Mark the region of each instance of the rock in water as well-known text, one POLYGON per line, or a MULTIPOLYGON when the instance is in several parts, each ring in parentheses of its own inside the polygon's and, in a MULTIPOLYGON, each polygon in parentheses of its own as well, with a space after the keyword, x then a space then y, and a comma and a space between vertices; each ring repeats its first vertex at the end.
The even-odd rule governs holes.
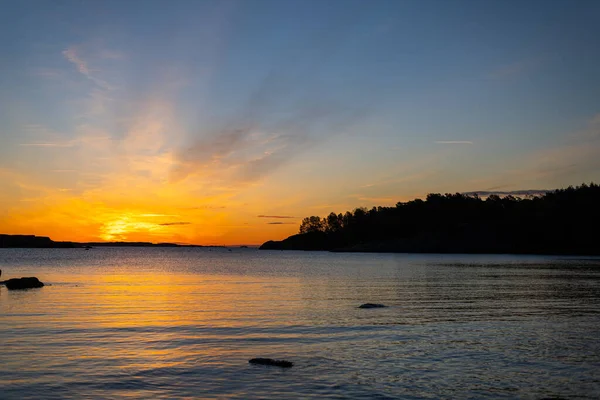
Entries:
POLYGON ((374 308, 384 308, 388 306, 381 304, 370 303, 366 303, 361 305, 357 308, 367 309, 374 308))
POLYGON ((249 363, 254 364, 267 365, 272 366, 276 366, 284 368, 289 368, 293 366, 293 363, 289 361, 283 360, 276 360, 268 358, 254 358, 249 360, 249 363))
POLYGON ((4 281, 4 283, 9 290, 17 290, 33 288, 39 288, 45 286, 38 278, 34 277, 23 277, 21 278, 15 278, 4 281))

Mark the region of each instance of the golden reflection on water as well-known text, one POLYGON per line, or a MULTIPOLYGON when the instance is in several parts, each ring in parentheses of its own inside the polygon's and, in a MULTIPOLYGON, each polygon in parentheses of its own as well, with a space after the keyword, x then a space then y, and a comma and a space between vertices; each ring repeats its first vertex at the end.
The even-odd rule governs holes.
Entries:
POLYGON ((86 328, 139 328, 150 327, 154 328, 204 323, 234 327, 255 323, 265 323, 263 306, 273 309, 285 308, 288 313, 299 307, 298 301, 286 301, 301 290, 301 285, 296 278, 276 279, 257 278, 235 275, 185 275, 146 273, 131 274, 100 274, 88 275, 77 280, 67 275, 55 275, 49 278, 56 282, 45 288, 36 297, 37 301, 36 308, 42 307, 43 313, 47 313, 48 322, 86 328))
MULTIPOLYGON (((192 364, 208 365, 225 357, 236 359, 243 363, 256 354, 247 343, 241 346, 239 341, 261 337, 260 333, 244 330, 251 326, 265 326, 293 323, 293 316, 300 305, 299 301, 286 301, 290 296, 300 291, 299 279, 292 278, 261 278, 236 275, 214 275, 162 273, 106 274, 96 272, 89 275, 47 274, 45 280, 50 284, 38 291, 10 292, 0 288, 0 299, 9 300, 9 313, 14 306, 20 313, 8 317, 4 322, 14 328, 36 333, 24 339, 13 338, 4 345, 18 344, 21 348, 35 347, 40 337, 47 342, 46 356, 55 357, 67 363, 73 364, 73 368, 99 368, 103 365, 111 365, 115 373, 133 374, 137 371, 180 367, 192 364), (271 319, 271 312, 279 313, 283 318, 271 319)), ((29 365, 30 372, 45 370, 49 365, 41 366, 29 365)), ((137 397, 136 391, 128 394, 137 397)))

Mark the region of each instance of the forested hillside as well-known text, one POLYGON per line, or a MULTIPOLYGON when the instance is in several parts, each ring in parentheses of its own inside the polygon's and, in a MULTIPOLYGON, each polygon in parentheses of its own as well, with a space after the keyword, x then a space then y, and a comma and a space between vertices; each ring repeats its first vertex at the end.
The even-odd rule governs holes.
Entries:
POLYGON ((527 198, 490 196, 482 199, 476 195, 452 194, 429 194, 425 200, 418 199, 398 204, 394 207, 375 207, 370 210, 360 208, 340 214, 332 213, 323 218, 314 216, 304 218, 297 234, 282 241, 268 241, 260 249, 276 249, 397 252, 499 253, 566 254, 600 254, 600 187, 593 183, 549 192, 544 195, 527 198))

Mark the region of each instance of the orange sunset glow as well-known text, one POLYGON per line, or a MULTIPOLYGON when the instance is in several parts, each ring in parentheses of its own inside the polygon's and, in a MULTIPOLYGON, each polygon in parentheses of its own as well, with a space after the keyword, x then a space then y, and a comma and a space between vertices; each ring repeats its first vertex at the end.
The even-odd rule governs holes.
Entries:
MULTIPOLYGON (((568 63, 592 53, 580 43, 577 29, 546 40, 543 32, 523 42, 530 25, 524 22, 523 33, 502 28, 473 34, 470 25, 454 24, 451 9, 441 22, 429 22, 427 6, 416 13, 424 20, 413 27, 401 6, 343 8, 298 4, 307 14, 292 26, 282 4, 283 17, 270 18, 269 6, 224 1, 168 7, 157 1, 143 16, 136 5, 104 8, 103 2, 33 12, 16 5, 7 32, 0 101, 0 233, 41 235, 64 241, 149 241, 210 245, 259 244, 297 233, 303 217, 345 212, 359 207, 390 206, 432 193, 552 189, 597 180, 600 119, 595 85, 596 69, 568 63), (450 48, 442 30, 445 25, 453 35, 450 48), (559 36, 561 51, 548 50, 559 36), (429 35, 418 27, 436 27, 429 35), (47 31, 56 36, 48 43, 47 31)), ((536 10, 531 19, 542 18, 536 10)))

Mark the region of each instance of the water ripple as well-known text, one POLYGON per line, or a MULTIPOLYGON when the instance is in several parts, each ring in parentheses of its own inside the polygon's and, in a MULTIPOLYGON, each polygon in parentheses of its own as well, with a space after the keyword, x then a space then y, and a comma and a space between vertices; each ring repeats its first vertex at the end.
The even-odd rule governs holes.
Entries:
POLYGON ((452 399, 457 398, 596 398, 600 390, 600 266, 596 259, 521 256, 399 255, 259 252, 251 249, 220 253, 196 249, 95 249, 83 253, 73 249, 25 250, 0 250, 0 266, 7 276, 36 275, 50 285, 39 290, 12 292, 0 287, 0 395, 1 399, 236 398, 452 399), (248 364, 252 357, 291 359, 296 365, 289 370, 248 364), (365 302, 385 303, 389 308, 365 310, 356 307, 365 302))

